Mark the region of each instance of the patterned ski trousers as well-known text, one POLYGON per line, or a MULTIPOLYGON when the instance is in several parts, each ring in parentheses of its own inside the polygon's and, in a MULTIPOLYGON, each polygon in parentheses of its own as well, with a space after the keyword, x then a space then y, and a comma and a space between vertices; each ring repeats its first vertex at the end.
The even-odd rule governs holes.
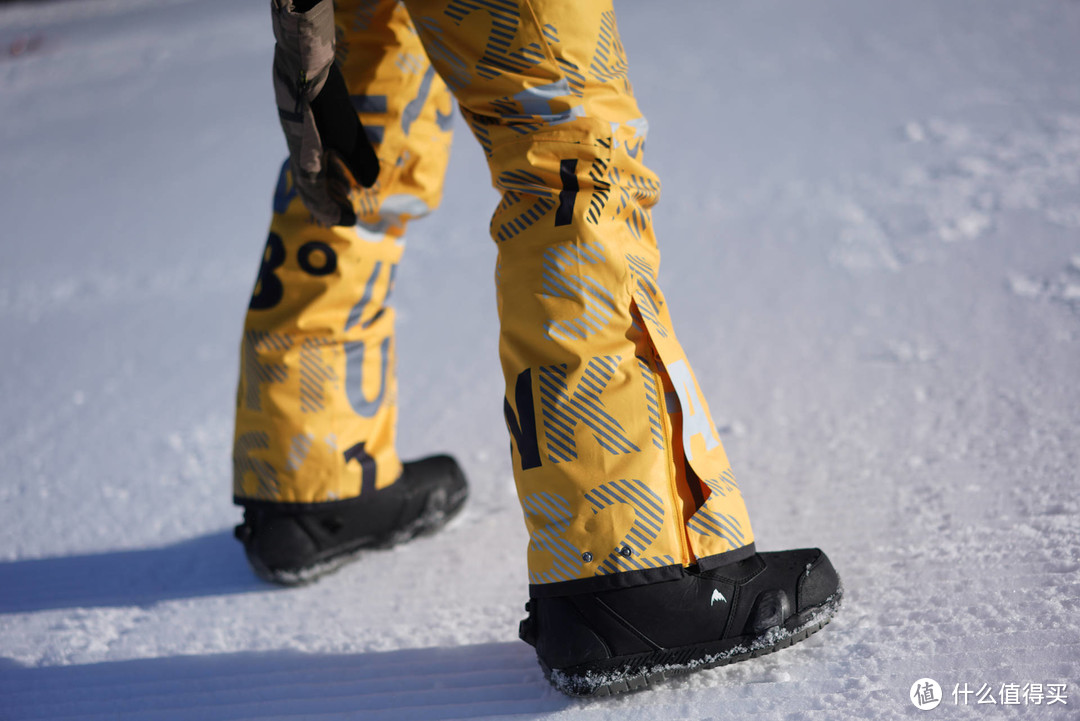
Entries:
POLYGON ((506 383, 504 412, 512 443, 512 468, 529 535, 528 570, 533 596, 637 584, 678 576, 687 564, 719 565, 754 552, 748 513, 698 383, 679 342, 657 279, 659 256, 650 215, 661 185, 643 161, 647 126, 634 98, 610 0, 408 0, 404 2, 339 0, 336 6, 337 58, 356 108, 381 160, 381 174, 374 188, 357 190, 360 220, 355 227, 321 227, 313 222, 294 190, 286 167, 279 178, 268 239, 243 330, 234 453, 234 499, 310 505, 354 498, 396 482, 403 468, 396 452, 395 311, 389 300, 408 222, 427 214, 439 204, 450 145, 453 98, 486 155, 493 185, 502 196, 489 226, 498 251, 496 278, 501 360, 506 383))

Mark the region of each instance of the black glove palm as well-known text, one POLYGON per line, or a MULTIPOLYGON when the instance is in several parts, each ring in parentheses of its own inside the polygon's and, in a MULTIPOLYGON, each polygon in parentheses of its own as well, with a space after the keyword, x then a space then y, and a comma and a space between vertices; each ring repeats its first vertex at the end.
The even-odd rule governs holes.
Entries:
POLYGON ((379 172, 379 162, 372 145, 351 103, 345 81, 336 64, 331 64, 325 84, 318 96, 311 101, 311 108, 317 129, 328 158, 325 169, 327 176, 327 189, 334 201, 341 205, 343 212, 342 224, 354 225, 356 221, 349 196, 355 184, 370 188, 375 183, 379 172))

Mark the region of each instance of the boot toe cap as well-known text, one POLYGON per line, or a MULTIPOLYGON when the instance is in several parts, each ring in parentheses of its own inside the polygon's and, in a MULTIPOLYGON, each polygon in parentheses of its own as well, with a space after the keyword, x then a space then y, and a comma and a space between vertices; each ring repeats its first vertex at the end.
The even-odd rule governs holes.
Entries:
POLYGON ((813 549, 816 553, 816 557, 807 561, 798 583, 797 590, 797 612, 802 612, 806 609, 821 605, 837 592, 839 585, 839 577, 827 555, 818 549, 813 549))

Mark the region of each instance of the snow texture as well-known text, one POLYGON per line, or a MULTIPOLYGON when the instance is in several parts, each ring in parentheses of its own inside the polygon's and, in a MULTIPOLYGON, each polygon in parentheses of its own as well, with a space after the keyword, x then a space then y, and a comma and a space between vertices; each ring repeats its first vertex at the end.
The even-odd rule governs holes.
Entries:
POLYGON ((830 626, 790 650, 675 680, 644 693, 587 701, 567 699, 549 686, 516 629, 527 593, 524 531, 507 455, 487 222, 496 200, 480 151, 461 124, 442 209, 413 226, 399 280, 402 454, 452 450, 474 486, 464 514, 440 535, 369 556, 310 587, 282 591, 254 579, 229 531, 240 515, 230 503, 231 418, 241 323, 265 236, 270 197, 284 152, 269 82, 272 42, 266 3, 241 0, 72 0, 0 6, 0 404, 0 719, 321 719, 578 718, 599 720, 908 718, 920 715, 907 696, 917 678, 936 678, 945 698, 929 718, 1080 718, 1080 208, 1080 3, 1073 0, 860 0, 621 3, 617 9, 637 94, 650 123, 649 161, 666 185, 655 219, 665 258, 660 279, 748 500, 760 549, 822 546, 845 581, 845 605, 830 626), (1065 684, 1066 703, 1001 704, 1005 685, 1065 684), (992 687, 996 705, 955 702, 952 689, 992 687))

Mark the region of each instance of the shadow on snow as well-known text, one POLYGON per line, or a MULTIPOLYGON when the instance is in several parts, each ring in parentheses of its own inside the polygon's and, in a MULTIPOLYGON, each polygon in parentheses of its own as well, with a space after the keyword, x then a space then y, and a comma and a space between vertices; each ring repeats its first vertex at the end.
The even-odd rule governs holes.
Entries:
POLYGON ((108 552, 95 554, 0 563, 0 614, 30 612, 63 608, 150 605, 161 601, 266 590, 269 586, 254 577, 231 531, 222 531, 159 548, 108 552))
POLYGON ((318 718, 409 719, 423 720, 472 718, 557 711, 574 703, 554 690, 544 679, 531 648, 519 642, 353 654, 305 654, 286 651, 158 658, 73 666, 27 668, 0 664, 0 694, 14 717, 104 716, 177 721, 228 719, 318 718))

